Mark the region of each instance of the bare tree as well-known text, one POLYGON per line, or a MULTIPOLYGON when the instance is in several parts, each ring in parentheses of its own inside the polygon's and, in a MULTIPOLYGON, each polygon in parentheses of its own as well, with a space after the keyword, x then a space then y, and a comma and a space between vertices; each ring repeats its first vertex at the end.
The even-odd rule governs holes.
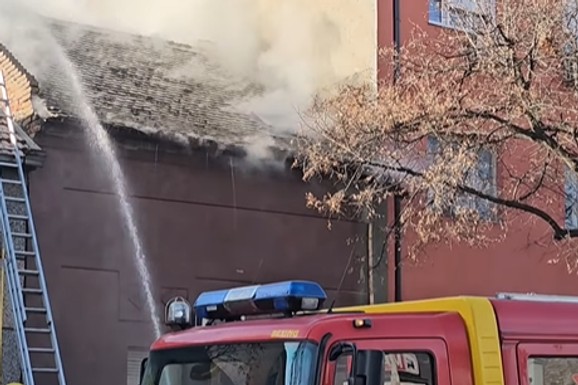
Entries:
POLYGON ((297 142, 300 154, 295 166, 303 168, 305 180, 318 177, 336 180, 336 190, 324 196, 307 195, 307 205, 332 216, 353 212, 375 214, 375 207, 396 192, 406 197, 402 217, 405 231, 416 232, 416 247, 433 242, 454 241, 479 246, 502 240, 505 228, 515 219, 521 217, 529 226, 542 221, 556 243, 572 244, 578 235, 578 207, 570 198, 577 198, 578 164, 578 0, 511 0, 494 2, 490 0, 467 0, 476 7, 442 9, 446 22, 455 28, 442 28, 434 36, 415 28, 410 42, 399 53, 402 74, 397 82, 390 81, 395 52, 388 49, 380 53, 386 71, 377 89, 371 84, 344 85, 325 96, 319 96, 304 117, 304 129, 297 142))

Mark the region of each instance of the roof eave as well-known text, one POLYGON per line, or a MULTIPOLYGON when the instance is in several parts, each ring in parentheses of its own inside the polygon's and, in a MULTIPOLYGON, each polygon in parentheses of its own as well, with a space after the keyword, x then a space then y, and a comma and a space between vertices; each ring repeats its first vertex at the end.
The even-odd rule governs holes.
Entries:
MULTIPOLYGON (((214 156, 231 156, 241 158, 248 157, 249 153, 245 145, 228 142, 220 142, 211 138, 188 136, 186 138, 186 145, 184 140, 163 131, 151 132, 145 132, 135 128, 119 124, 105 124, 102 125, 112 137, 117 140, 124 140, 122 139, 134 140, 153 145, 161 143, 167 145, 176 151, 183 150, 203 150, 214 156)), ((271 145, 267 147, 271 154, 271 160, 280 161, 292 160, 296 155, 296 150, 286 146, 271 145)), ((79 119, 73 116, 59 114, 46 119, 45 123, 67 124, 76 125, 81 124, 79 119)))

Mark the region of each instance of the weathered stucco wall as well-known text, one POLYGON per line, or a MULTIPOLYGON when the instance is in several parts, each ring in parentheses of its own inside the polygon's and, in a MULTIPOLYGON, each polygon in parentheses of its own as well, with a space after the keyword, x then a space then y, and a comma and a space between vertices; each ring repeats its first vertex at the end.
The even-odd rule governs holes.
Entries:
MULTIPOLYGON (((349 246, 348 239, 365 236, 366 226, 353 222, 334 222, 330 232, 327 228, 327 221, 305 207, 303 194, 311 188, 319 190, 322 186, 306 186, 297 174, 286 172, 248 171, 235 166, 237 159, 224 157, 218 162, 202 153, 170 155, 159 146, 158 151, 127 151, 121 161, 129 182, 131 199, 155 283, 157 305, 162 306, 172 296, 181 295, 193 301, 201 291, 259 282, 292 279, 308 279, 320 282, 333 298, 343 273, 347 272, 337 304, 365 303, 364 261, 365 249, 363 242, 349 246)), ((48 155, 44 167, 31 174, 31 198, 65 369, 70 382, 88 385, 106 382, 125 383, 127 376, 128 352, 146 350, 153 338, 139 280, 133 265, 130 246, 108 178, 109 170, 94 157, 81 138, 58 130, 48 129, 36 138, 48 155)))

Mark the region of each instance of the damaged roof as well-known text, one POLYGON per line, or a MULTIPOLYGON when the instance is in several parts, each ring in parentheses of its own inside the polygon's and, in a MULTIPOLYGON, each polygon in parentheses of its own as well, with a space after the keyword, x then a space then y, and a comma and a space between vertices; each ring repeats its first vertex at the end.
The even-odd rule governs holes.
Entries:
MULTIPOLYGON (((8 127, 6 119, 2 117, 0 120, 0 157, 9 156, 13 156, 14 152, 14 148, 10 141, 10 136, 8 127)), ((17 126, 15 128, 17 143, 21 156, 28 154, 32 151, 40 151, 40 147, 22 130, 17 126)))
MULTIPOLYGON (((218 67, 212 64, 200 49, 183 44, 107 30, 59 22, 52 24, 53 34, 79 72, 89 101, 102 123, 109 126, 136 130, 148 134, 160 135, 173 140, 201 143, 208 141, 227 146, 244 147, 257 137, 269 136, 273 147, 287 149, 291 138, 273 136, 267 126, 257 117, 236 111, 232 108, 240 98, 260 92, 259 88, 250 84, 234 84, 221 73, 218 67)), ((40 93, 53 117, 69 117, 75 115, 71 97, 63 83, 62 76, 51 76, 40 80, 40 93)))

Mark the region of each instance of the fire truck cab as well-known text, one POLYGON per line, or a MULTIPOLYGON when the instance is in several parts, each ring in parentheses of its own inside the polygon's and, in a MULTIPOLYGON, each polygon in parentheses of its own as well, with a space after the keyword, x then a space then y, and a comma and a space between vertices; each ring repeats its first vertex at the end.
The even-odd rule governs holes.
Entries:
POLYGON ((320 310, 327 297, 323 289, 315 282, 292 281, 201 293, 192 307, 182 298, 168 303, 166 311, 167 324, 174 328, 185 329, 166 334, 153 343, 149 356, 143 363, 141 370, 141 385, 504 385, 578 385, 578 299, 570 297, 504 294, 496 298, 474 297, 458 297, 320 310))

